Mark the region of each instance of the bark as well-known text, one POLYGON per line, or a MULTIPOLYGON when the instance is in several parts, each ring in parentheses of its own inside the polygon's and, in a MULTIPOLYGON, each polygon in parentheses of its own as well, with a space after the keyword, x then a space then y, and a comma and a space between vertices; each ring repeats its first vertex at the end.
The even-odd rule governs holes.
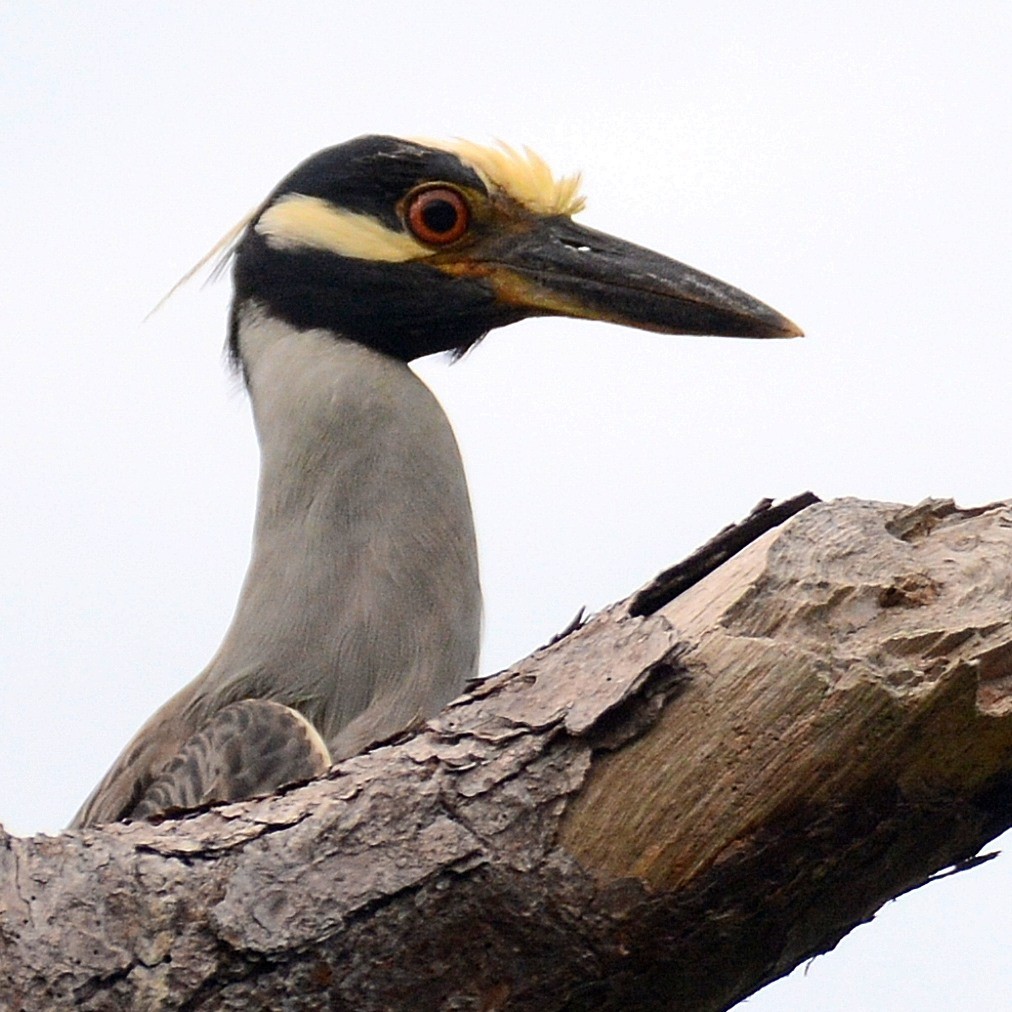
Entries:
POLYGON ((502 674, 476 685, 417 735, 339 764, 328 777, 270 799, 226 806, 176 819, 0 842, 0 1007, 19 1009, 562 1009, 724 1009, 836 942, 890 899, 965 861, 1012 823, 1012 503, 965 511, 938 500, 913 507, 848 500, 812 505, 780 526, 772 526, 809 499, 758 512, 627 601, 613 606, 502 674))

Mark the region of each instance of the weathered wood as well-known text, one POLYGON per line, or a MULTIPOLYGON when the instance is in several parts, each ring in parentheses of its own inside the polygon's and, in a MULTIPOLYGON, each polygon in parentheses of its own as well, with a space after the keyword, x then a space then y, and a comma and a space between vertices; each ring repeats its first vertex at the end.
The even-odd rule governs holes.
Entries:
POLYGON ((111 1009, 722 1009, 835 942, 889 899, 972 854, 1012 823, 1012 504, 965 511, 937 501, 913 508, 846 500, 809 507, 652 612, 633 596, 453 703, 419 735, 340 764, 327 778, 272 799, 222 807, 158 825, 138 823, 48 837, 0 839, 0 1007, 111 1009))
POLYGON ((764 533, 780 525, 805 508, 822 501, 810 491, 776 504, 768 498, 759 501, 746 518, 725 528, 683 560, 661 573, 632 596, 627 605, 629 613, 635 616, 652 614, 707 576, 764 533))

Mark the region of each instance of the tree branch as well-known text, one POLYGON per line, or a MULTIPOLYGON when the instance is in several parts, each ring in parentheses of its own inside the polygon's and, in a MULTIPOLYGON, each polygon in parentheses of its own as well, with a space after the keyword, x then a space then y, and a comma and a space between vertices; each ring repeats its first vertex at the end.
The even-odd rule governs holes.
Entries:
POLYGON ((0 838, 0 1004, 16 1008, 317 1009, 723 1009, 833 944, 890 899, 965 861, 1012 823, 1012 511, 1008 503, 966 511, 942 501, 912 507, 844 500, 810 507, 681 586, 670 574, 455 701, 420 734, 342 763, 327 778, 263 801, 225 806, 156 825, 138 822, 46 838, 0 838))

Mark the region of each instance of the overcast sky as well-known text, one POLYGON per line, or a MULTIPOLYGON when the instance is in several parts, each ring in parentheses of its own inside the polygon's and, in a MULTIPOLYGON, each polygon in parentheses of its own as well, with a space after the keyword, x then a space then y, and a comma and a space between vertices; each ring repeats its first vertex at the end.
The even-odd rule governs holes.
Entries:
MULTIPOLYGON (((555 3, 28 4, 0 4, 0 287, 0 678, 0 819, 14 832, 58 831, 144 719, 209 660, 229 620, 248 556, 258 463, 246 399, 221 362, 229 285, 189 286, 146 324, 143 317, 178 278, 297 162, 319 148, 367 132, 505 140, 537 149, 560 171, 585 171, 586 223, 659 250, 742 287, 800 323, 805 341, 763 342, 664 337, 577 321, 539 319, 497 332, 457 366, 432 358, 418 365, 453 419, 468 467, 481 545, 487 611, 483 671, 506 667, 563 627, 582 604, 595 609, 623 596, 764 498, 802 492, 909 502, 940 495, 970 506, 1012 496, 1008 289, 1012 263, 1009 205, 1012 8, 1006 3, 555 3)), ((749 1001, 750 1011, 1007 1009, 1012 993, 1012 857, 1005 857, 894 902, 831 953, 749 1001)))

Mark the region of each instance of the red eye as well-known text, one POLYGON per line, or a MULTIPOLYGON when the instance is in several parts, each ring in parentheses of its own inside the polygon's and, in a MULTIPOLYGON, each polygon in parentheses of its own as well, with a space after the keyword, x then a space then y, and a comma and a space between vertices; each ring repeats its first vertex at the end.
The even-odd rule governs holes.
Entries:
POLYGON ((407 224, 414 235, 421 241, 431 245, 446 245, 459 239, 468 230, 470 213, 467 203, 457 191, 447 187, 437 186, 418 191, 409 198, 406 211, 407 224))

